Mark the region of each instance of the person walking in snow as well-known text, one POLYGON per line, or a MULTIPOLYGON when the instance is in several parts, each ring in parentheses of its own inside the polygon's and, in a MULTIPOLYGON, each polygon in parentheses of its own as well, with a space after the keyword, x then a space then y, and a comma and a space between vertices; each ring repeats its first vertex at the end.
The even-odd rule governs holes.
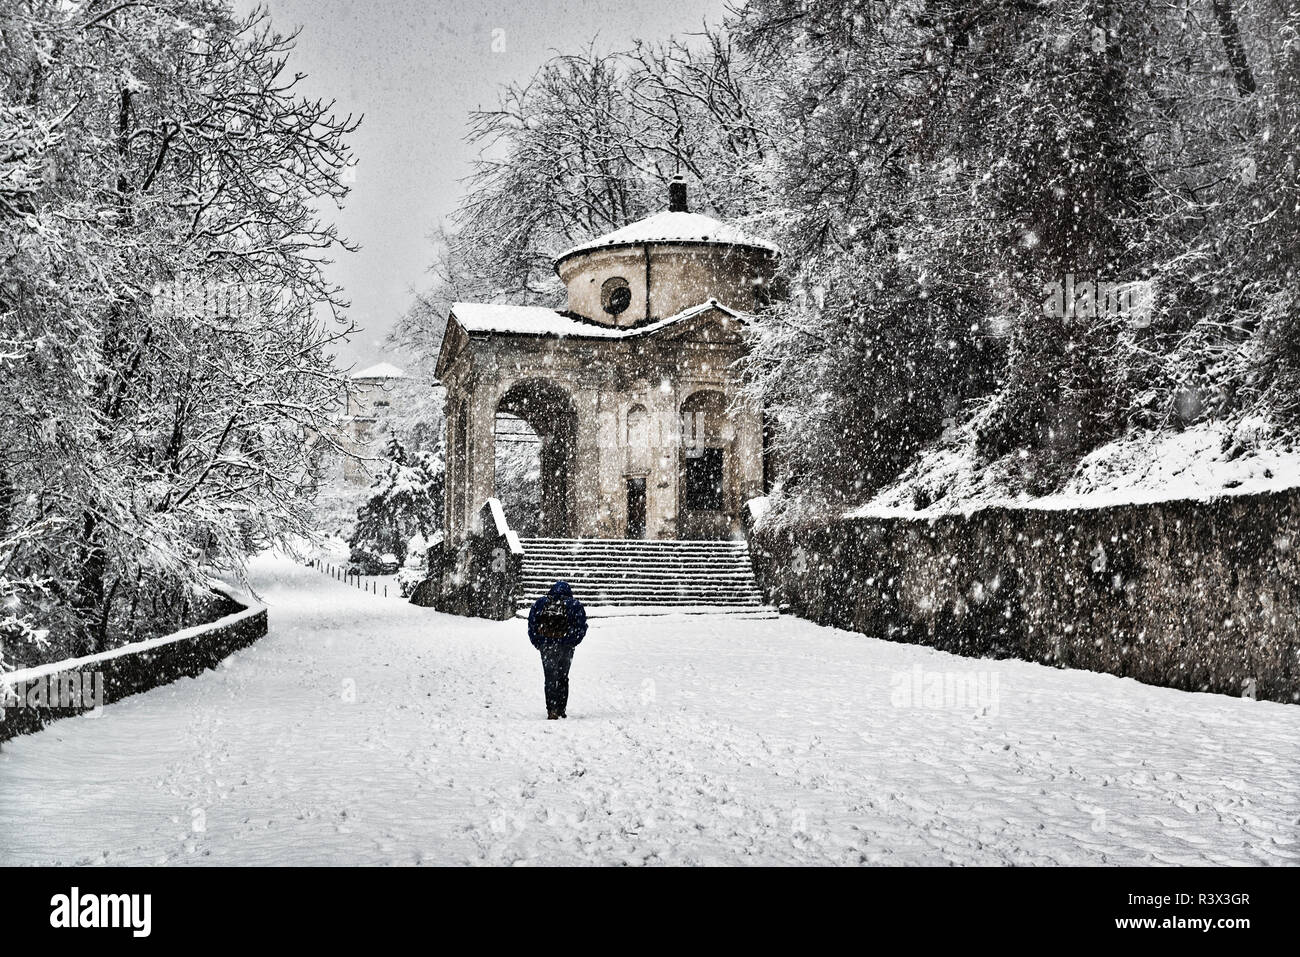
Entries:
POLYGON ((533 603, 528 616, 528 635, 531 643, 540 651, 544 673, 544 683, 548 720, 566 717, 569 672, 575 648, 584 639, 587 629, 586 614, 582 603, 575 598, 568 582, 556 581, 547 594, 533 603))

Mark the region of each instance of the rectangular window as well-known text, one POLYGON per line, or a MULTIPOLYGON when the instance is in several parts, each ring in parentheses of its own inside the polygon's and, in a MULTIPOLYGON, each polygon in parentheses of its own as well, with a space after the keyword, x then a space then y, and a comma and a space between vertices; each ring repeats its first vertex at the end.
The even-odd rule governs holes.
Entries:
POLYGON ((721 510, 723 506, 723 448, 704 448, 696 455, 685 459, 685 476, 684 507, 689 510, 721 510))

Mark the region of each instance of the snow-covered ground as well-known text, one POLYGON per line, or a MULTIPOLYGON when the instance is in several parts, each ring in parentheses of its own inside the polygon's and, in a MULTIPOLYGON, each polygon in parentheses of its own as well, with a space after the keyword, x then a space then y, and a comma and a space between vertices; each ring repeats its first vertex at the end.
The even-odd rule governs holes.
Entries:
POLYGON ((251 575, 271 610, 271 634, 219 668, 8 743, 0 753, 0 863, 357 864, 384 863, 923 863, 1296 864, 1300 853, 1300 707, 1167 690, 1102 675, 1054 670, 1021 662, 969 660, 782 618, 769 621, 692 617, 598 619, 576 655, 568 721, 544 721, 540 668, 518 619, 500 623, 449 617, 358 591, 284 559, 257 560, 251 575))
POLYGON ((1178 499, 1204 499, 1227 494, 1255 493, 1300 486, 1300 447, 1275 437, 1270 423, 1254 416, 1232 424, 1216 421, 1204 422, 1178 432, 1138 432, 1101 446, 1083 458, 1058 494, 1034 497, 1013 491, 1023 484, 1023 467, 1019 452, 990 463, 981 461, 975 450, 975 422, 954 431, 951 437, 926 449, 893 483, 850 514, 863 517, 909 517, 971 511, 990 506, 1020 506, 1049 509, 1105 507, 1110 505, 1178 499))

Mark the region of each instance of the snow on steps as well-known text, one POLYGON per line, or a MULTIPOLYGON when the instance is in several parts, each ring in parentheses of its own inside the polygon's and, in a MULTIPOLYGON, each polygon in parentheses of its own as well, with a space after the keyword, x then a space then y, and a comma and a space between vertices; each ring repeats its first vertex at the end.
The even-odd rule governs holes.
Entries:
MULTIPOLYGON (((583 605, 588 619, 627 617, 651 617, 675 615, 694 617, 724 617, 729 620, 740 619, 764 620, 778 618, 779 614, 772 606, 741 607, 706 605, 693 606, 641 605, 583 605)), ((516 618, 527 619, 530 607, 521 605, 514 614, 516 618)))
POLYGON ((519 610, 522 616, 537 597, 546 593, 556 580, 568 581, 591 617, 722 614, 750 618, 773 618, 778 613, 764 604, 754 576, 747 543, 726 541, 643 540, 535 538, 522 540, 523 556, 519 610))

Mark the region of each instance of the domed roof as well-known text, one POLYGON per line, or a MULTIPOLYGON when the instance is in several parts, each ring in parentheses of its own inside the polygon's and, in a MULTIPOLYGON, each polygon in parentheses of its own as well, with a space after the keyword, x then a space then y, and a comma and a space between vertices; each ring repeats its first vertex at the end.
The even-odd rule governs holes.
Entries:
POLYGON ((565 250, 555 260, 556 265, 578 254, 609 248, 641 245, 647 243, 715 244, 749 247, 775 254, 779 253, 778 247, 771 243, 748 235, 738 229, 706 215, 682 211, 664 211, 650 216, 592 240, 565 250))
POLYGON ((352 374, 350 378, 354 380, 385 379, 395 379, 406 378, 406 373, 400 368, 388 363, 382 362, 352 374))

